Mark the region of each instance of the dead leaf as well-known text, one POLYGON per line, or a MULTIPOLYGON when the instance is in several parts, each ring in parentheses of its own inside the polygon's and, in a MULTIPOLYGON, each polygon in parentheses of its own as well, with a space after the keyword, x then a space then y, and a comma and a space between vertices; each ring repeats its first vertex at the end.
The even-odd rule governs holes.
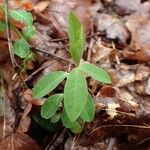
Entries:
POLYGON ((39 2, 35 4, 37 5, 34 5, 33 9, 38 12, 42 12, 49 6, 50 2, 51 1, 39 1, 39 2))
MULTIPOLYGON (((46 101, 43 99, 39 100, 35 100, 32 95, 32 90, 30 89, 28 89, 24 91, 23 96, 24 98, 28 103, 30 107, 30 103, 31 103, 36 106, 40 106, 44 104, 43 103, 46 101)), ((26 107, 28 108, 27 111, 30 111, 31 108, 29 107, 30 108, 26 107)))
POLYGON ((121 0, 115 0, 114 5, 116 12, 120 15, 131 15, 138 16, 142 16, 146 18, 149 18, 150 14, 149 12, 150 10, 150 2, 148 1, 146 1, 142 3, 141 0, 125 0, 127 1, 121 0))
POLYGON ((134 82, 135 80, 135 71, 134 67, 131 68, 130 66, 123 64, 121 64, 117 69, 113 70, 110 71, 112 77, 114 81, 113 83, 114 83, 116 87, 123 87, 129 84, 134 82))
POLYGON ((129 51, 125 51, 122 53, 123 57, 129 61, 133 61, 132 60, 134 61, 143 62, 149 62, 150 60, 150 53, 148 49, 146 50, 145 51, 142 47, 142 50, 134 51, 136 52, 129 51))
POLYGON ((0 149, 3 150, 33 150, 34 147, 34 150, 40 150, 37 144, 27 135, 20 133, 15 133, 10 136, 4 139, 0 142, 0 149))
POLYGON ((16 117, 15 114, 14 110, 11 105, 10 100, 10 99, 7 94, 6 92, 7 92, 4 87, 4 84, 3 77, 0 69, 0 141, 4 138, 10 135, 11 133, 12 135, 13 130, 13 126, 15 122, 16 117))
POLYGON ((146 94, 150 95, 150 76, 147 82, 146 90, 146 94))
POLYGON ((68 15, 70 11, 74 11, 79 17, 80 18, 82 23, 83 23, 84 27, 86 33, 90 31, 88 30, 92 30, 91 29, 92 24, 90 18, 89 10, 88 10, 91 3, 91 0, 84 0, 80 1, 80 0, 75 1, 71 0, 72 1, 68 0, 55 0, 49 8, 49 15, 53 16, 55 20, 63 31, 66 32, 67 32, 68 22, 68 15))
POLYGON ((149 56, 150 44, 150 20, 147 19, 143 17, 139 16, 133 16, 129 17, 126 23, 126 25, 128 29, 131 33, 132 37, 131 42, 133 46, 134 46, 136 50, 142 50, 147 51, 148 49, 148 52, 146 52, 149 56))
POLYGON ((104 32, 106 32, 106 36, 108 39, 112 39, 113 40, 118 39, 120 43, 125 44, 126 44, 126 40, 129 38, 129 34, 126 28, 120 20, 116 18, 114 18, 110 15, 106 14, 100 14, 100 16, 99 14, 95 20, 95 22, 97 29, 98 30, 104 32))
POLYGON ((9 57, 8 45, 6 41, 0 40, 0 44, 1 42, 0 47, 0 55, 1 53, 0 58, 0 65, 6 63, 6 60, 10 58, 9 57))
POLYGON ((131 14, 136 12, 139 11, 141 4, 141 0, 115 0, 114 4, 117 10, 118 13, 119 11, 119 14, 124 14, 122 15, 127 14, 131 14))
POLYGON ((108 114, 109 115, 109 119, 114 119, 114 118, 117 114, 116 108, 120 107, 120 105, 115 103, 108 103, 107 115, 108 114))
POLYGON ((141 104, 139 97, 135 99, 135 97, 130 94, 127 90, 121 90, 117 88, 113 88, 116 89, 116 96, 114 97, 105 97, 100 94, 100 96, 96 98, 96 102, 97 106, 100 103, 106 106, 102 108, 101 108, 97 114, 96 113, 96 118, 91 123, 86 125, 85 132, 84 132, 79 136, 77 141, 82 145, 91 144, 95 144, 96 142, 104 140, 109 137, 113 137, 119 139, 123 136, 125 136, 127 140, 126 143, 131 143, 133 144, 142 142, 144 138, 145 139, 148 138, 150 133, 149 127, 150 119, 149 117, 150 111, 146 104, 141 104), (111 111, 111 114, 115 113, 115 117, 111 119, 109 119, 108 113, 104 113, 109 111, 108 110, 111 111), (110 106, 110 109, 108 109, 108 106, 110 106))
POLYGON ((20 121, 19 124, 17 131, 22 133, 26 133, 28 130, 31 123, 31 120, 29 114, 31 110, 32 106, 32 105, 29 101, 26 105, 26 106, 23 113, 20 121))
POLYGON ((135 79, 137 81, 143 81, 147 80, 148 77, 150 73, 150 68, 148 66, 141 64, 142 65, 138 65, 138 67, 136 68, 138 68, 136 72, 135 79))
POLYGON ((141 9, 142 16, 149 19, 150 17, 150 12, 149 14, 150 10, 150 1, 146 1, 142 4, 141 9))
POLYGON ((116 93, 116 91, 113 87, 105 85, 100 89, 100 91, 102 96, 107 97, 115 97, 116 93))
POLYGON ((31 11, 33 8, 33 4, 29 1, 31 0, 25 0, 23 1, 22 2, 22 8, 28 11, 31 11))
POLYGON ((109 61, 109 58, 113 51, 113 49, 105 46, 102 44, 101 39, 98 39, 94 44, 93 48, 92 49, 93 54, 92 57, 92 62, 95 63, 104 64, 108 59, 109 61))

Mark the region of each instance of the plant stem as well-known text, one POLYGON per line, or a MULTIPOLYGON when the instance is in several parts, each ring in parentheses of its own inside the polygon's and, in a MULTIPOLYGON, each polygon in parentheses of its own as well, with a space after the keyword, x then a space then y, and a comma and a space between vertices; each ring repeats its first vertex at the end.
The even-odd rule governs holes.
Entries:
POLYGON ((5 8, 4 6, 5 10, 4 8, 5 15, 6 29, 7 38, 8 42, 8 46, 11 60, 13 67, 16 68, 17 64, 15 60, 13 51, 12 50, 12 44, 10 31, 9 24, 8 8, 8 0, 5 0, 5 6, 4 4, 5 8))

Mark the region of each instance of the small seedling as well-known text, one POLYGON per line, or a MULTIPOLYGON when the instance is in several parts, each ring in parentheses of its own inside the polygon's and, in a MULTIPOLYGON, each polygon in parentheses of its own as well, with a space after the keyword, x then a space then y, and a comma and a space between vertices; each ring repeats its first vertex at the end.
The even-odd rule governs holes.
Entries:
MULTIPOLYGON (((11 10, 8 15, 9 16, 10 30, 12 30, 17 36, 17 40, 15 41, 13 41, 12 49, 14 54, 15 54, 21 58, 24 58, 23 65, 25 65, 26 61, 31 60, 33 60, 33 54, 30 50, 30 45, 28 44, 28 40, 31 39, 32 36, 35 35, 36 31, 35 27, 33 25, 33 19, 32 14, 23 10, 11 10), (19 30, 18 29, 13 22, 13 21, 17 21, 22 23, 24 24, 24 28, 21 31, 19 30)), ((5 18, 4 20, 2 16, 0 19, 0 32, 2 32, 6 29, 6 25, 5 18)), ((4 6, 2 5, 0 5, 0 15, 1 13, 3 17, 5 13, 4 9, 4 6)))
POLYGON ((49 97, 46 102, 42 105, 41 110, 41 116, 46 119, 50 119, 56 123, 60 118, 62 122, 65 127, 71 129, 72 132, 76 133, 80 133, 83 128, 84 122, 90 122, 94 119, 95 111, 95 107, 93 99, 88 90, 87 82, 86 81, 85 74, 87 74, 99 81, 106 84, 111 84, 111 79, 108 73, 104 70, 93 64, 89 63, 80 64, 81 59, 85 48, 86 41, 83 27, 81 23, 77 17, 73 12, 70 12, 69 17, 69 25, 68 29, 69 41, 69 50, 76 67, 69 72, 59 71, 49 73, 40 79, 36 84, 33 89, 33 95, 36 100, 46 95, 56 88, 66 77, 66 82, 64 88, 64 93, 54 95, 49 97))

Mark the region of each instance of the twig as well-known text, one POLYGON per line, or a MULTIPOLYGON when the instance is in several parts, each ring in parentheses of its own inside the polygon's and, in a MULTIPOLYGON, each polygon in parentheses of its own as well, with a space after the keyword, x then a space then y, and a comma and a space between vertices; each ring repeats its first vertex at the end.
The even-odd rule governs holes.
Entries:
POLYGON ((144 139, 137 144, 138 145, 140 145, 150 140, 150 137, 149 137, 145 139, 144 139))
POLYGON ((36 70, 23 81, 26 82, 33 78, 34 74, 35 75, 47 67, 53 64, 54 62, 49 63, 51 64, 47 64, 42 66, 36 70))
MULTIPOLYGON (((51 52, 41 49, 40 49, 33 47, 34 50, 44 53, 48 54, 57 59, 61 60, 70 64, 72 62, 70 60, 63 58, 51 53, 51 52)), ((73 65, 73 64, 72 63, 72 65, 73 65)))
POLYGON ((8 43, 8 47, 9 51, 12 64, 15 69, 17 66, 18 66, 15 59, 14 54, 12 50, 12 44, 10 31, 9 24, 8 9, 8 0, 5 0, 5 17, 6 27, 6 31, 8 43))
POLYGON ((61 133, 60 135, 57 135, 59 136, 55 139, 54 143, 51 143, 53 144, 49 146, 51 147, 48 146, 45 150, 52 150, 56 149, 58 145, 62 143, 64 140, 65 135, 67 131, 67 130, 68 129, 64 128, 61 133))
POLYGON ((93 130, 92 130, 90 134, 91 134, 97 130, 101 128, 106 128, 119 127, 126 127, 137 128, 146 129, 150 129, 150 126, 134 125, 127 125, 121 124, 123 125, 101 125, 93 130))
POLYGON ((48 40, 51 42, 58 42, 68 40, 68 37, 64 37, 66 38, 60 38, 48 40))
MULTIPOLYGON (((102 35, 104 34, 100 31, 95 32, 97 33, 93 33, 87 36, 86 38, 89 39, 93 37, 102 35)), ((67 40, 69 40, 69 38, 67 37, 63 37, 65 38, 60 38, 48 40, 51 42, 59 42, 67 40)))
POLYGON ((100 109, 103 110, 108 111, 115 112, 119 114, 125 115, 133 117, 135 117, 135 115, 131 113, 128 113, 120 111, 109 109, 100 109))

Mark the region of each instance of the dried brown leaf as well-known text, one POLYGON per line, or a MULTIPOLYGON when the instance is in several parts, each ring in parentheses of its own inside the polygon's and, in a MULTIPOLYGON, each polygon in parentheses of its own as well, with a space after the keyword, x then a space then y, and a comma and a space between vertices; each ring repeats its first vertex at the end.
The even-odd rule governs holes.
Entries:
POLYGON ((38 12, 42 12, 50 5, 50 1, 38 1, 40 2, 36 3, 36 5, 34 5, 33 9, 38 12))
POLYGON ((28 102, 25 108, 20 121, 19 124, 17 131, 22 132, 20 133, 24 133, 27 132, 31 123, 31 120, 29 114, 31 110, 32 106, 33 105, 29 102, 28 102))
POLYGON ((141 0, 115 0, 115 3, 114 4, 118 12, 120 12, 122 14, 129 14, 134 13, 138 11, 139 11, 141 4, 141 0))
POLYGON ((126 28, 120 20, 116 18, 114 18, 111 16, 107 14, 100 14, 100 16, 99 14, 95 20, 95 22, 97 29, 97 30, 101 31, 105 31, 106 33, 106 37, 109 39, 114 39, 112 40, 118 39, 120 43, 125 44, 126 44, 126 40, 129 38, 129 34, 126 28))
POLYGON ((4 139, 0 142, 0 149, 3 150, 34 150, 32 149, 36 150, 39 150, 39 148, 37 144, 27 135, 20 133, 15 133, 10 136, 4 139))
POLYGON ((32 109, 30 108, 30 103, 32 103, 33 105, 35 105, 35 106, 40 106, 43 105, 44 102, 46 101, 44 99, 41 99, 41 100, 36 100, 33 98, 33 96, 32 96, 32 90, 31 89, 28 89, 24 91, 23 96, 25 100, 28 102, 28 105, 27 105, 28 107, 27 107, 27 110, 24 110, 26 112, 27 111, 28 113, 27 114, 25 113, 26 115, 25 116, 29 113, 29 111, 32 109), (28 106, 29 105, 29 106, 28 106))
POLYGON ((72 1, 68 0, 55 0, 49 8, 49 15, 53 16, 53 20, 54 18, 55 20, 58 24, 60 29, 58 30, 62 29, 65 32, 67 32, 68 20, 68 15, 70 11, 74 11, 79 17, 84 26, 85 32, 89 32, 90 29, 91 31, 92 24, 90 18, 89 10, 88 10, 91 3, 91 0, 84 0, 80 1, 80 0, 75 1, 71 0, 72 1))
POLYGON ((146 18, 139 16, 133 16, 129 17, 126 23, 126 25, 128 29, 131 33, 131 38, 132 36, 131 42, 133 46, 134 46, 136 50, 142 50, 147 51, 147 50, 149 51, 144 53, 147 53, 149 56, 150 42, 150 20, 149 20, 146 18))

